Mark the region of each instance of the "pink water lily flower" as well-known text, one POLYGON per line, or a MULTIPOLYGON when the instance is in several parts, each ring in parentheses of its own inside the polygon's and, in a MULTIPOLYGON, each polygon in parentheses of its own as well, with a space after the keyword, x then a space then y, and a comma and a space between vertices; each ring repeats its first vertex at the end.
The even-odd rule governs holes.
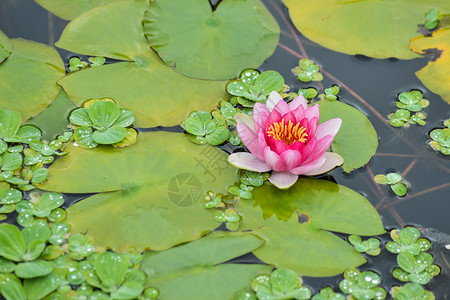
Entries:
POLYGON ((259 172, 272 171, 269 181, 282 190, 288 188, 297 181, 299 175, 313 176, 325 173, 338 166, 343 164, 343 158, 337 153, 327 152, 342 123, 341 119, 335 118, 318 125, 319 115, 319 105, 315 104, 308 108, 306 100, 302 95, 297 97, 288 105, 277 92, 272 92, 269 96, 265 105, 256 102, 253 112, 253 119, 247 115, 239 114, 235 115, 237 131, 242 141, 251 153, 246 152, 232 153, 228 159, 229 163, 238 168, 259 172))

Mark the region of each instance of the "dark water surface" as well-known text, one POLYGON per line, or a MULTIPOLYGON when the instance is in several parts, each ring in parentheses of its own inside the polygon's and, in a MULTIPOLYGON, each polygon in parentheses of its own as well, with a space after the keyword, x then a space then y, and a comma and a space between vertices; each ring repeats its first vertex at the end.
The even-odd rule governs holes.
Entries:
MULTIPOLYGON (((450 158, 430 149, 426 143, 429 139, 428 132, 435 128, 443 127, 442 121, 450 117, 449 105, 445 103, 439 95, 434 94, 421 84, 414 73, 426 65, 428 58, 410 60, 386 59, 382 60, 359 56, 352 56, 335 52, 324 48, 310 41, 295 31, 310 58, 322 66, 325 71, 335 77, 331 78, 325 74, 322 84, 325 88, 335 84, 340 86, 339 100, 357 107, 369 117, 379 135, 379 146, 376 154, 367 166, 345 175, 339 168, 330 173, 335 181, 365 195, 379 211, 387 229, 396 228, 406 225, 414 225, 419 227, 425 236, 433 242, 431 252, 443 272, 432 280, 425 288, 434 292, 437 299, 448 299, 450 294, 450 183, 450 158), (393 128, 386 124, 387 115, 395 111, 396 96, 401 92, 412 89, 420 89, 431 103, 425 110, 428 115, 426 126, 413 125, 409 128, 393 128), (411 184, 406 197, 399 198, 385 186, 377 186, 371 178, 377 174, 385 174, 391 171, 400 172, 411 184)), ((52 45, 59 37, 67 22, 52 15, 31 0, 0 0, 0 29, 11 38, 22 38, 52 45)), ((306 87, 320 87, 317 83, 300 83, 290 70, 298 64, 300 50, 289 27, 292 26, 286 8, 278 0, 263 0, 265 4, 277 20, 281 28, 280 43, 273 56, 262 65, 260 70, 275 70, 282 74, 293 91, 306 87)), ((393 285, 403 285, 392 277, 391 272, 396 265, 395 256, 383 250, 380 256, 369 259, 369 264, 362 266, 360 270, 374 270, 382 274, 383 286, 388 289, 393 285)), ((336 287, 342 276, 321 279, 305 278, 305 283, 316 291, 328 284, 336 287)), ((242 262, 255 262, 253 255, 247 255, 238 260, 242 262)), ((71 54, 58 48, 63 59, 67 60, 71 54)), ((389 240, 387 234, 381 239, 389 240)))

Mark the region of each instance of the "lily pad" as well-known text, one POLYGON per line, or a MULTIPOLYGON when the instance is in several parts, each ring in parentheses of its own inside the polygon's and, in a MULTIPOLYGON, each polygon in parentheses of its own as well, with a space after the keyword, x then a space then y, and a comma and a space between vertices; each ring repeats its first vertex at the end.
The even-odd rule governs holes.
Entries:
POLYGON ((178 72, 190 77, 206 79, 229 79, 237 77, 243 68, 258 68, 274 51, 278 42, 280 31, 278 24, 260 0, 222 0, 212 12, 209 0, 174 0, 168 1, 156 0, 151 3, 144 20, 144 31, 150 44, 168 66, 172 67, 178 72))
POLYGON ((165 65, 155 52, 151 50, 145 38, 141 22, 148 5, 147 1, 132 0, 111 3, 107 5, 95 8, 77 18, 67 26, 58 42, 57 46, 73 52, 89 55, 106 57, 128 61, 104 65, 71 73, 58 83, 62 85, 72 101, 79 106, 87 99, 100 99, 106 97, 113 98, 119 106, 132 109, 136 118, 135 127, 171 126, 180 124, 193 110, 213 110, 219 101, 229 97, 225 91, 225 81, 212 81, 192 79, 181 75, 165 65), (104 33, 108 32, 114 32, 113 36, 104 33))
POLYGON ((342 118, 342 125, 332 144, 332 151, 341 155, 344 159, 344 163, 341 167, 346 173, 363 166, 368 162, 375 153, 378 145, 378 141, 377 134, 373 126, 366 116, 357 109, 340 101, 332 100, 324 100, 317 102, 320 106, 320 115, 319 124, 332 118, 342 118))
POLYGON ((34 0, 39 4, 47 10, 59 17, 66 20, 71 20, 82 14, 87 11, 93 8, 119 0, 79 0, 75 1, 71 0, 34 0))
POLYGON ((17 111, 21 116, 22 120, 26 120, 36 115, 47 107, 56 97, 62 88, 55 83, 65 75, 65 70, 64 65, 59 55, 55 49, 46 45, 30 41, 19 39, 12 40, 14 50, 9 58, 0 65, 0 99, 7 99, 0 108, 17 111))
POLYGON ((426 53, 426 49, 436 49, 441 52, 438 58, 429 62, 425 67, 415 73, 424 85, 433 92, 439 94, 446 102, 450 104, 450 75, 448 71, 450 67, 450 28, 442 28, 435 32, 429 37, 420 36, 411 40, 410 47, 413 51, 420 53, 426 53))
POLYGON ((69 125, 68 117, 71 110, 75 109, 76 107, 68 97, 62 88, 60 92, 54 101, 43 111, 35 117, 29 120, 24 124, 29 125, 33 125, 39 128, 42 132, 42 138, 46 140, 53 140, 58 135, 62 134, 67 129, 67 125, 69 125))
POLYGON ((6 35, 0 30, 0 63, 4 61, 7 57, 8 58, 12 51, 12 43, 6 35))
POLYGON ((328 181, 308 178, 300 178, 297 183, 288 190, 282 191, 273 186, 265 185, 252 191, 254 200, 241 200, 237 207, 243 221, 241 230, 248 231, 266 240, 266 244, 253 252, 259 259, 276 267, 291 269, 305 276, 333 276, 343 272, 347 268, 359 266, 366 261, 362 255, 355 251, 352 246, 329 231, 360 235, 377 235, 385 232, 379 215, 370 202, 361 195, 348 188, 328 181))
POLYGON ((162 252, 148 252, 144 254, 144 258, 141 264, 141 268, 147 275, 147 286, 156 287, 159 291, 162 299, 195 299, 199 300, 216 299, 237 299, 240 292, 248 287, 249 283, 257 274, 271 272, 272 266, 253 264, 220 264, 251 251, 259 247, 263 244, 262 240, 252 235, 239 233, 223 232, 218 231, 196 241, 162 252))
POLYGON ((180 243, 196 239, 220 225, 214 219, 214 212, 202 208, 204 195, 209 190, 225 192, 226 188, 236 180, 237 171, 226 162, 227 155, 219 149, 209 146, 199 146, 192 144, 184 134, 161 132, 140 133, 138 142, 133 147, 115 148, 100 146, 93 150, 85 150, 72 146, 66 147, 67 155, 57 160, 49 167, 49 179, 38 187, 45 190, 72 193, 100 193, 83 200, 70 207, 67 211, 67 221, 72 227, 72 232, 86 232, 95 238, 97 245, 118 249, 133 245, 140 251, 144 249, 163 250, 180 243))
POLYGON ((338 1, 332 0, 316 1, 312 3, 308 0, 283 0, 284 4, 288 7, 290 16, 296 28, 309 39, 327 48, 340 52, 353 55, 360 54, 376 58, 383 58, 396 57, 402 59, 409 59, 420 57, 418 53, 411 52, 408 47, 410 39, 417 36, 418 24, 424 23, 424 16, 431 8, 446 12, 450 11, 450 2, 446 0, 414 1, 406 0, 392 1, 388 0, 372 1, 338 1))

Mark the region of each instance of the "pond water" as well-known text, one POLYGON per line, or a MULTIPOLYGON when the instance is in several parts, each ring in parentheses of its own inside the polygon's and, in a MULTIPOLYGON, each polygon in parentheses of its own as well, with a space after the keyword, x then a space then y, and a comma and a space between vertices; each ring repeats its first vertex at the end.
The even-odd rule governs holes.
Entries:
MULTIPOLYGON (((343 173, 339 168, 331 172, 329 179, 352 189, 364 195, 378 210, 387 229, 411 225, 418 226, 426 237, 433 241, 432 252, 442 271, 427 287, 435 293, 437 299, 448 299, 450 292, 450 250, 444 247, 450 244, 450 162, 449 157, 434 151, 427 146, 428 132, 435 128, 442 127, 442 121, 450 117, 449 107, 440 96, 429 91, 417 78, 414 73, 426 65, 429 58, 420 58, 411 60, 385 59, 381 60, 362 56, 352 56, 335 52, 324 48, 308 40, 294 29, 295 33, 308 56, 323 67, 326 72, 322 84, 325 88, 337 83, 340 87, 339 100, 354 106, 366 114, 376 129, 379 139, 379 144, 377 152, 368 165, 348 174, 343 173), (424 97, 430 101, 430 105, 425 110, 428 115, 426 126, 413 125, 409 128, 393 128, 386 121, 387 115, 395 111, 396 97, 400 92, 418 89, 424 93, 424 97), (400 198, 384 186, 378 186, 372 179, 373 175, 387 173, 391 171, 400 172, 411 184, 407 196, 400 198)), ((2 0, 0 4, 0 29, 11 38, 18 37, 52 45, 59 37, 67 22, 52 15, 31 0, 2 0)), ((264 2, 277 20, 282 32, 278 46, 274 54, 259 68, 260 71, 275 70, 282 74, 287 84, 291 86, 293 91, 306 87, 320 87, 317 83, 300 83, 290 71, 303 55, 293 34, 291 23, 286 9, 279 1, 265 0, 264 2)), ((395 265, 395 257, 384 251, 380 256, 370 259, 369 263, 361 267, 362 270, 376 270, 383 275, 383 287, 401 283, 395 280, 389 275, 395 265)), ((327 284, 336 286, 341 277, 337 276, 332 278, 304 278, 306 284, 317 290, 327 284)), ((255 262, 256 258, 250 254, 239 258, 240 262, 255 262)), ((58 48, 63 59, 67 61, 72 54, 58 48)), ((6 109, 3 102, 1 109, 6 109)), ((387 233, 383 238, 388 239, 387 233)))

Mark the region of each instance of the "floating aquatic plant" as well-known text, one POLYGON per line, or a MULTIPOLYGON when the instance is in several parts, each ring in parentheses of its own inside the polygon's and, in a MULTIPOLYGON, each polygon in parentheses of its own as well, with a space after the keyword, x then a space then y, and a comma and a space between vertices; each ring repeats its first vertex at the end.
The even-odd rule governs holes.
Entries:
POLYGON ((432 148, 436 151, 440 151, 442 154, 446 155, 450 155, 450 118, 443 122, 446 127, 441 129, 435 129, 430 132, 430 136, 432 140, 428 142, 431 148, 432 148))
POLYGON ((411 124, 418 124, 423 126, 427 123, 423 120, 428 116, 421 110, 429 105, 429 101, 423 98, 423 93, 417 90, 411 90, 413 91, 400 93, 398 96, 398 100, 395 105, 399 108, 395 113, 388 115, 389 121, 391 125, 395 127, 399 127, 403 126, 407 127, 411 124))
POLYGON ((252 289, 256 294, 244 292, 240 295, 239 300, 247 300, 254 299, 265 300, 288 299, 296 299, 303 300, 310 299, 312 293, 309 288, 302 286, 303 281, 294 271, 287 269, 278 269, 269 274, 258 275, 252 282, 252 289))
POLYGON ((188 118, 181 124, 184 129, 189 133, 190 140, 197 144, 205 144, 218 145, 224 143, 230 136, 230 132, 228 128, 228 124, 225 118, 217 115, 213 118, 209 112, 203 111, 198 111, 190 114, 188 118))
POLYGON ((356 269, 349 269, 344 272, 344 277, 345 279, 339 282, 339 287, 341 291, 352 296, 354 298, 358 300, 368 300, 372 299, 381 300, 386 298, 386 292, 383 288, 378 286, 381 282, 381 279, 379 275, 373 272, 369 271, 361 272, 356 269))
POLYGON ((136 130, 129 128, 125 128, 133 124, 135 119, 133 113, 127 109, 119 109, 118 105, 111 99, 105 98, 106 99, 94 100, 85 103, 85 107, 74 110, 70 115, 69 119, 71 123, 77 126, 74 132, 74 138, 78 145, 83 148, 90 149, 95 147, 99 144, 112 144, 120 147, 133 145, 137 140, 132 138, 124 145, 120 143, 130 134, 136 136, 136 130))
POLYGON ((417 255, 421 252, 426 251, 430 248, 430 243, 427 239, 423 238, 419 239, 420 233, 418 229, 414 227, 409 226, 399 230, 395 229, 390 232, 390 235, 393 241, 388 242, 386 245, 386 249, 390 252, 396 254, 404 252, 409 253, 413 255, 417 255))
POLYGON ((407 194, 407 185, 409 185, 409 183, 405 180, 402 177, 399 173, 391 172, 393 173, 388 173, 387 175, 379 174, 374 177, 374 181, 379 184, 388 185, 395 194, 401 197, 407 194))
POLYGON ((317 96, 318 94, 318 93, 317 89, 313 88, 308 88, 304 89, 300 89, 298 92, 298 95, 302 95, 305 99, 309 100, 317 96))
POLYGON ((433 300, 436 298, 435 297, 433 293, 429 291, 424 289, 421 285, 414 283, 408 283, 403 286, 394 286, 391 290, 390 292, 394 300, 433 300))
POLYGON ((324 94, 319 95, 320 98, 323 99, 333 100, 337 100, 337 94, 338 94, 340 90, 338 86, 337 85, 333 85, 332 87, 324 89, 324 94))
POLYGON ((340 293, 336 293, 329 287, 327 287, 320 290, 319 294, 314 295, 311 299, 314 300, 344 300, 346 299, 344 295, 340 293))
POLYGON ((362 241, 361 237, 356 235, 350 235, 348 239, 350 243, 354 246, 356 251, 363 253, 365 252, 366 253, 374 256, 379 255, 381 251, 380 246, 380 240, 379 240, 375 238, 370 238, 364 241, 362 241))
POLYGON ((296 67, 292 70, 295 75, 297 75, 298 79, 303 82, 315 81, 319 81, 323 80, 323 75, 319 72, 320 68, 320 67, 311 60, 309 59, 301 59, 299 62, 298 66, 296 67))
POLYGON ((434 8, 435 9, 430 9, 425 15, 425 21, 424 25, 426 29, 432 30, 436 28, 438 25, 440 20, 443 16, 441 12, 434 8))
POLYGON ((325 173, 344 162, 339 154, 326 151, 330 146, 341 125, 341 119, 335 118, 318 125, 319 105, 314 105, 308 108, 305 99, 300 95, 288 105, 277 92, 272 92, 267 100, 266 105, 259 103, 255 104, 253 119, 245 115, 237 115, 237 130, 241 139, 251 153, 244 152, 234 153, 229 156, 228 160, 233 166, 251 171, 262 172, 273 171, 268 180, 281 189, 287 189, 296 182, 299 175, 311 176, 325 173))
POLYGON ((411 282, 423 285, 427 284, 431 279, 436 276, 440 273, 440 269, 437 265, 433 265, 434 260, 432 255, 426 252, 420 252, 417 256, 407 252, 400 252, 397 257, 397 262, 400 267, 393 270, 393 276, 401 281, 411 281, 411 282))
POLYGON ((32 225, 36 217, 37 218, 46 218, 52 222, 61 222, 65 218, 66 214, 60 207, 64 202, 64 198, 61 194, 55 193, 45 193, 40 197, 36 199, 28 200, 22 200, 16 204, 16 208, 15 209, 18 213, 17 220, 20 225, 26 227, 32 225))
POLYGON ((244 106, 253 106, 255 101, 264 103, 268 96, 273 90, 278 92, 282 90, 284 86, 284 79, 277 71, 266 71, 260 74, 257 70, 251 69, 247 69, 241 72, 239 79, 231 81, 227 85, 225 90, 232 95, 241 97, 252 101, 247 101, 238 99, 239 103, 244 106))
POLYGON ((88 67, 98 67, 104 64, 106 61, 105 57, 89 57, 88 61, 89 59, 90 64, 87 62, 83 61, 78 57, 71 57, 69 60, 69 70, 72 72, 87 68, 88 67))

